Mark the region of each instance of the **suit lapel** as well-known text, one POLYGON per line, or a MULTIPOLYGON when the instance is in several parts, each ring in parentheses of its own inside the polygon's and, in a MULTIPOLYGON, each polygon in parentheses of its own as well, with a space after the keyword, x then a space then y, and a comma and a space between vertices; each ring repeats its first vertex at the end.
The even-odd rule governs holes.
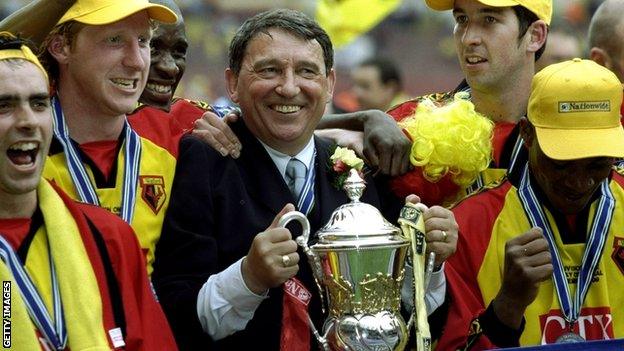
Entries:
POLYGON ((240 158, 236 162, 237 165, 249 196, 259 203, 265 205, 272 213, 277 214, 288 202, 293 203, 293 199, 288 188, 274 163, 264 148, 246 127, 243 120, 232 125, 232 129, 239 138, 243 147, 240 158))
MULTIPOLYGON (((273 214, 277 214, 286 203, 296 203, 276 166, 264 148, 245 126, 244 122, 240 121, 232 125, 232 129, 239 138, 243 146, 243 151, 240 158, 236 161, 248 193, 254 200, 270 209, 273 214)), ((329 170, 330 163, 329 159, 331 146, 328 141, 315 137, 316 156, 315 165, 316 172, 315 193, 315 204, 310 217, 314 231, 327 222, 335 209, 349 200, 342 189, 337 189, 331 184, 333 175, 329 170)))

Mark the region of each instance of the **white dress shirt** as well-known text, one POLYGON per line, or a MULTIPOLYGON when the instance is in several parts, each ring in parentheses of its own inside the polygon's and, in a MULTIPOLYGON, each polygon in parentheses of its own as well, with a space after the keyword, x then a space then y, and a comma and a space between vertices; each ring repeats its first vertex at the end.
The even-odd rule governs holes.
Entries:
MULTIPOLYGON (((267 298, 267 291, 262 295, 258 295, 249 290, 244 282, 241 269, 243 257, 221 272, 211 276, 199 291, 197 301, 197 311, 199 319, 204 331, 210 335, 216 341, 243 329, 253 317, 256 310, 263 300, 267 298)), ((441 272, 434 273, 429 284, 426 297, 428 313, 440 306, 444 300, 446 289, 446 281, 442 269, 441 272)), ((271 148, 265 144, 261 143, 268 153, 286 182, 285 175, 286 167, 291 157, 271 148)), ((313 161, 315 146, 313 137, 303 150, 293 157, 301 161, 309 168, 313 161)), ((405 283, 402 292, 402 296, 406 301, 406 306, 412 306, 411 287, 405 283)))

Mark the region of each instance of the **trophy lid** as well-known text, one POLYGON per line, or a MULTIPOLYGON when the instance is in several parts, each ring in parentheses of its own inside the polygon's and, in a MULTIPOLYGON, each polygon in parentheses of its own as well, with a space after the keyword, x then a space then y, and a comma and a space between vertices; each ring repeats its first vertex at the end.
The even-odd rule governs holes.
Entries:
POLYGON ((370 204, 364 203, 359 200, 366 186, 364 181, 355 169, 351 169, 349 176, 345 181, 343 188, 352 202, 339 206, 332 214, 329 221, 315 235, 319 239, 312 249, 348 248, 353 247, 399 245, 407 243, 401 234, 400 229, 389 222, 383 217, 379 210, 370 204))

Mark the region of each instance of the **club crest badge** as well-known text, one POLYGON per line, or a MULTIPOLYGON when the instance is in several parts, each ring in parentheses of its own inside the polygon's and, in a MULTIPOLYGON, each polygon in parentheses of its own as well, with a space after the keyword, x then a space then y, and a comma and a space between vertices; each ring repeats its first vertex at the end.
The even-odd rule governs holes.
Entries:
POLYGON ((624 238, 615 236, 614 238, 613 245, 613 251, 611 256, 613 260, 622 273, 624 274, 624 238))
POLYGON ((142 190, 141 193, 141 197, 145 202, 152 210, 154 214, 158 214, 164 203, 166 199, 166 193, 164 179, 162 176, 139 176, 139 182, 142 190))

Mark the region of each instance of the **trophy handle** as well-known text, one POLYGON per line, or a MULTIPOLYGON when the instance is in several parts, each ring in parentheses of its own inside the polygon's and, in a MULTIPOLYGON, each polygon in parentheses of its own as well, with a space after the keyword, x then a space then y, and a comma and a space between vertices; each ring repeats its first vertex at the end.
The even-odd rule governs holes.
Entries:
POLYGON ((294 240, 302 248, 308 259, 308 261, 311 266, 314 277, 322 299, 323 299, 323 291, 320 286, 323 276, 319 257, 312 251, 308 245, 308 242, 310 234, 310 225, 308 220, 303 213, 296 211, 291 211, 282 216, 278 222, 278 227, 285 227, 290 222, 294 220, 300 223, 302 227, 302 234, 294 240))
POLYGON ((292 211, 283 215, 278 222, 278 226, 283 228, 291 221, 295 220, 301 224, 302 228, 302 234, 296 240, 297 244, 306 250, 309 238, 310 232, 310 224, 308 220, 304 214, 300 212, 296 211, 292 211))

